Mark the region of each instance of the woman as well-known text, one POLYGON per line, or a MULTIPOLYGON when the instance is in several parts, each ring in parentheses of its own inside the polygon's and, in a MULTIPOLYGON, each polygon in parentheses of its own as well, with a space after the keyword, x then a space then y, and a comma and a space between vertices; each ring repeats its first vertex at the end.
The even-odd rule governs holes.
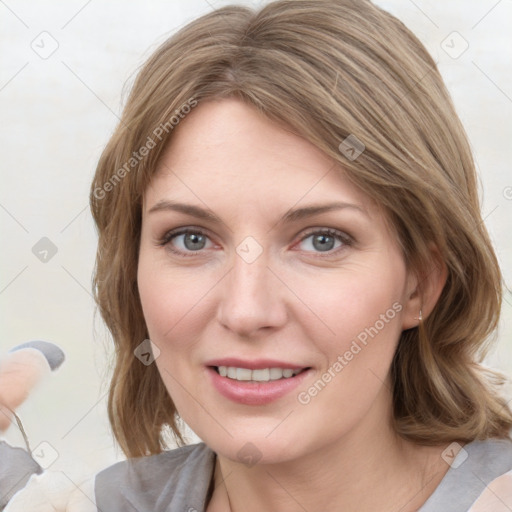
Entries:
POLYGON ((100 311, 113 335, 117 357, 109 397, 109 415, 113 431, 128 460, 104 470, 96 478, 96 501, 99 510, 207 511, 306 510, 459 512, 510 505, 512 458, 512 413, 495 388, 501 379, 478 364, 486 353, 488 336, 496 329, 501 303, 501 274, 479 210, 474 164, 466 136, 432 58, 413 34, 392 16, 365 0, 280 0, 255 13, 243 7, 225 7, 192 22, 164 43, 140 70, 119 125, 102 154, 91 189, 91 208, 100 233, 94 286, 100 311), (205 442, 165 452, 167 426, 181 445, 182 420, 205 442))

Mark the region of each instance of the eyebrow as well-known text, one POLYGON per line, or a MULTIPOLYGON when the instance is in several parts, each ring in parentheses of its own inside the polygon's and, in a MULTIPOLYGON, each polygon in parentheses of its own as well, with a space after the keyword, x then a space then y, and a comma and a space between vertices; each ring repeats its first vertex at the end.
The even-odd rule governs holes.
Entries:
MULTIPOLYGON (((368 213, 362 206, 350 203, 340 202, 323 204, 315 204, 305 207, 290 210, 277 222, 279 224, 296 222, 305 218, 336 210, 345 209, 354 209, 369 217, 368 213)), ((205 220, 220 223, 224 223, 219 217, 210 210, 198 206, 166 200, 161 200, 148 210, 148 214, 161 211, 176 211, 205 220)))

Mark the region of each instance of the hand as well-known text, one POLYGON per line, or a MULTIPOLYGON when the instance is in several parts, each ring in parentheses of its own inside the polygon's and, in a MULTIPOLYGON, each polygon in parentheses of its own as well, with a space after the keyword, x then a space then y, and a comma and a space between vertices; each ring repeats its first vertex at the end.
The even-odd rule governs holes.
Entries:
POLYGON ((94 477, 74 483, 63 471, 46 471, 39 475, 32 475, 26 486, 15 494, 3 512, 25 512, 29 511, 48 512, 97 512, 94 496, 94 477))

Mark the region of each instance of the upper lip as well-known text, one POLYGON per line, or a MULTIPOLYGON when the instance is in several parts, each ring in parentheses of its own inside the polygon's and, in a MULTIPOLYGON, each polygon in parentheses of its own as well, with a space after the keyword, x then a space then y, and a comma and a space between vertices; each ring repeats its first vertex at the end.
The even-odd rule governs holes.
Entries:
POLYGON ((207 361, 205 366, 214 366, 216 367, 221 366, 243 368, 254 370, 255 369, 275 368, 292 369, 301 369, 309 367, 301 364, 296 364, 277 360, 267 359, 259 359, 247 360, 236 358, 223 358, 207 361))

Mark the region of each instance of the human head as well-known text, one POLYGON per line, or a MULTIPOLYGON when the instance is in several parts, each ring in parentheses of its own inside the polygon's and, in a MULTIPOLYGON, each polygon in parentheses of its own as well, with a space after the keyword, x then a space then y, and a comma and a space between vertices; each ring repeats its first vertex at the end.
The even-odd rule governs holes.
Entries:
POLYGON ((501 302, 501 279, 497 262, 480 215, 474 164, 466 137, 435 64, 420 42, 400 21, 367 1, 283 0, 269 4, 257 13, 241 7, 225 7, 193 21, 161 45, 139 72, 118 127, 101 155, 91 190, 91 207, 99 232, 95 291, 100 310, 113 336, 116 347, 116 363, 109 399, 109 416, 119 443, 128 456, 159 452, 163 445, 161 427, 167 423, 177 432, 175 409, 155 366, 144 367, 132 353, 148 335, 138 293, 137 272, 143 197, 162 154, 189 111, 206 100, 234 97, 254 106, 269 119, 284 124, 342 166, 345 176, 384 209, 398 236, 408 268, 426 283, 434 264, 446 267, 447 279, 438 302, 419 327, 403 331, 392 366, 395 426, 398 433, 409 440, 425 443, 482 438, 505 434, 512 424, 512 418, 482 380, 474 361, 485 352, 487 336, 496 328, 501 302), (355 158, 344 150, 347 139, 364 151, 355 158))

